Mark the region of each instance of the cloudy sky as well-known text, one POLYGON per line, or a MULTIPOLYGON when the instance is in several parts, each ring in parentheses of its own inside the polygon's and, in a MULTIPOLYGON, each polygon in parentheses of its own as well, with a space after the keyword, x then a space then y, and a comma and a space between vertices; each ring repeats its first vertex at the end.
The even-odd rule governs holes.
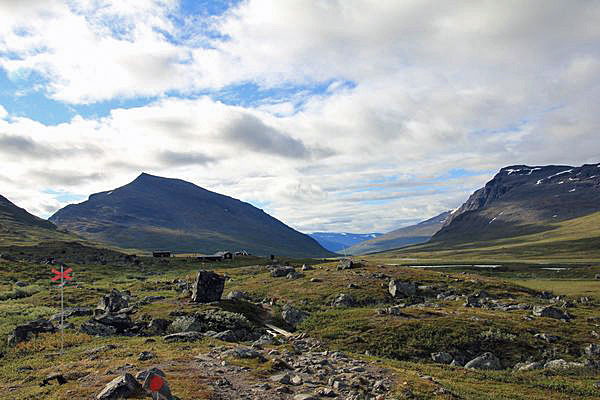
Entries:
POLYGON ((86 200, 89 194, 121 186, 143 172, 188 180, 197 185, 250 202, 301 231, 385 232, 459 206, 469 194, 490 179, 499 168, 513 164, 580 164, 600 162, 600 1, 559 1, 293 0, 261 1, 213 0, 0 0, 0 193, 38 216, 47 217, 65 204, 86 200))

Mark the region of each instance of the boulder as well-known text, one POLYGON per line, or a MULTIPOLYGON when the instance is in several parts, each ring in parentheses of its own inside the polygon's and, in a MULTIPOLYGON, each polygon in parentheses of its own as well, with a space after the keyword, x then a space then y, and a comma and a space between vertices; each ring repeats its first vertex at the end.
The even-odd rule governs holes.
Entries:
POLYGON ((30 322, 26 324, 16 326, 12 334, 8 338, 8 345, 13 346, 20 342, 27 341, 32 335, 36 335, 40 333, 51 333, 56 332, 56 328, 50 321, 43 319, 39 319, 30 322))
POLYGON ((171 393, 170 388, 165 376, 164 372, 158 369, 154 368, 149 370, 145 377, 144 382, 142 386, 144 390, 158 394, 157 399, 167 399, 169 400, 174 398, 171 393))
POLYGON ((16 281, 14 285, 17 287, 25 287, 29 286, 29 283, 24 282, 20 281, 16 281))
POLYGON ((148 351, 142 351, 138 356, 138 360, 141 361, 146 361, 154 358, 157 356, 153 353, 148 351))
POLYGON ((595 277, 596 280, 600 280, 600 274, 596 274, 595 277))
POLYGON ((200 340, 205 336, 199 332, 195 332, 184 332, 176 333, 164 336, 163 339, 167 342, 186 342, 200 340))
POLYGON ((74 307, 70 308, 65 308, 64 311, 53 315, 50 320, 56 321, 61 319, 61 315, 65 320, 72 317, 83 316, 88 316, 93 314, 93 312, 90 308, 80 307, 74 307))
POLYGON ((303 264, 303 266, 301 268, 302 271, 310 271, 315 269, 313 267, 309 265, 303 264))
POLYGON ((107 314, 96 317, 92 320, 98 323, 115 328, 117 333, 123 333, 128 330, 132 328, 134 325, 129 316, 122 314, 116 315, 107 314))
POLYGON ((80 331, 89 335, 94 336, 111 336, 116 334, 117 332, 116 328, 108 325, 104 325, 93 321, 88 322, 84 323, 80 326, 80 331))
POLYGON ((199 270, 196 276, 196 279, 192 287, 192 294, 191 301, 199 303, 208 303, 220 300, 224 289, 225 277, 219 275, 213 272, 203 270, 199 270))
POLYGON ((487 352, 481 355, 470 361, 465 365, 465 368, 475 369, 490 370, 499 370, 502 368, 499 360, 493 353, 487 352))
POLYGON ((249 348, 242 347, 238 347, 224 352, 224 356, 240 359, 251 359, 256 358, 261 359, 265 358, 256 350, 249 348))
POLYGON ((225 330, 227 331, 219 332, 215 332, 211 334, 206 333, 208 337, 209 336, 213 338, 227 342, 236 342, 240 340, 240 337, 232 330, 225 330))
POLYGON ((124 309, 128 308, 129 306, 128 296, 113 288, 109 294, 103 296, 100 300, 96 308, 95 313, 97 315, 115 313, 117 313, 124 309))
POLYGON ((414 282, 403 281, 395 279, 393 279, 389 282, 388 289, 390 295, 394 298, 404 297, 408 297, 416 295, 417 288, 414 282))
POLYGON ((464 305, 464 307, 474 308, 478 308, 482 307, 481 303, 480 302, 479 297, 471 295, 472 296, 467 296, 466 301, 464 305))
POLYGON ((230 330, 234 331, 239 340, 243 340, 252 337, 256 335, 260 336, 260 329, 254 328, 248 319, 242 314, 219 310, 208 310, 203 312, 199 312, 191 316, 179 317, 169 326, 168 331, 172 333, 187 332, 206 332, 211 331, 218 332, 222 332, 230 330))
POLYGON ((289 305, 285 305, 282 313, 282 317, 284 321, 294 328, 310 315, 306 312, 301 310, 289 305))
POLYGON ((589 357, 589 358, 596 359, 600 358, 600 346, 596 344, 590 343, 591 344, 586 344, 584 347, 584 351, 585 355, 589 357))
POLYGON ((544 363, 542 362, 532 362, 528 363, 520 363, 515 366, 516 371, 527 371, 540 369, 544 367, 544 363))
POLYGON ((439 352, 437 353, 431 353, 431 357, 434 362, 444 364, 450 364, 453 360, 453 356, 446 352, 439 352))
POLYGON ((103 390, 95 397, 99 400, 113 400, 127 398, 137 397, 143 394, 143 389, 140 383, 130 374, 127 373, 116 378, 107 384, 103 390))
POLYGON ((287 279, 294 280, 298 279, 303 277, 304 275, 296 271, 291 271, 286 277, 287 279))
POLYGON ((337 270, 342 270, 353 269, 355 266, 354 262, 350 259, 341 259, 337 266, 337 270))
POLYGON ((355 307, 357 304, 354 298, 350 295, 343 293, 341 293, 333 300, 332 305, 334 307, 355 307))
POLYGON ((155 336, 164 335, 172 322, 172 321, 164 319, 157 318, 150 321, 145 331, 147 335, 155 336))
POLYGON ((540 317, 544 317, 556 319, 567 320, 571 319, 571 317, 568 313, 561 310, 555 307, 549 306, 538 306, 533 308, 533 315, 540 317))
POLYGON ((288 266, 275 266, 271 268, 271 276, 275 278, 278 277, 285 277, 291 273, 295 271, 294 267, 288 266))
POLYGON ((232 291, 227 294, 226 299, 231 300, 247 300, 249 297, 247 293, 240 291, 232 291))

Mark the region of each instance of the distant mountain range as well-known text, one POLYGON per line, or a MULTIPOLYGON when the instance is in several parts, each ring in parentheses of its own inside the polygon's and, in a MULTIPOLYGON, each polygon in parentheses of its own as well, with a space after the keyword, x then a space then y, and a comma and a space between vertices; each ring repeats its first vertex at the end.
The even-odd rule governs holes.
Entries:
POLYGON ((358 255, 389 250, 427 242, 437 231, 441 229, 452 212, 448 211, 412 226, 404 227, 390 232, 373 239, 358 243, 346 250, 348 254, 358 255))
POLYGON ((267 255, 271 254, 298 257, 320 257, 333 255, 311 238, 293 229, 254 206, 236 199, 209 191, 186 181, 155 176, 144 173, 129 184, 109 191, 93 194, 84 203, 68 205, 49 218, 56 225, 84 237, 123 248, 146 250, 168 250, 176 252, 188 252, 211 253, 221 250, 245 250, 258 255, 267 255))
POLYGON ((309 235, 321 244, 325 249, 335 252, 341 252, 345 249, 362 242, 382 236, 382 233, 373 233, 359 234, 342 232, 344 233, 326 232, 314 232, 309 235))
POLYGON ((430 243, 438 245, 453 245, 462 243, 479 242, 539 233, 556 229, 557 224, 595 213, 600 211, 600 164, 577 166, 540 166, 532 167, 524 165, 518 165, 502 168, 498 174, 482 188, 473 193, 467 201, 454 213, 450 216, 442 228, 433 237, 430 243))

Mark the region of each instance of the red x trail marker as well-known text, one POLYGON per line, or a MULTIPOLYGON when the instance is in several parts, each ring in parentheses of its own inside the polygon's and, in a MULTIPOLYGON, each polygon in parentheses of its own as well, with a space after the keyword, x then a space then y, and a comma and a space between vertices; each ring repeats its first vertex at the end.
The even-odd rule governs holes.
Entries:
POLYGON ((149 387, 152 392, 158 392, 161 390, 164 385, 164 380, 158 375, 153 375, 151 379, 150 380, 149 387))
POLYGON ((66 280, 70 280, 74 279, 70 276, 68 274, 72 272, 72 268, 69 268, 65 270, 62 273, 54 268, 52 268, 51 272, 57 275, 52 278, 51 277, 51 281, 56 281, 62 278, 64 278, 66 280))

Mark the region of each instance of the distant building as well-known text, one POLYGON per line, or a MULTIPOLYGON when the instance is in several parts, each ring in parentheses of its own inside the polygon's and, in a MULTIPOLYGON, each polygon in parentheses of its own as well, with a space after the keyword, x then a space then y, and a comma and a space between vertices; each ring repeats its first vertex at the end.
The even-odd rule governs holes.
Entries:
POLYGON ((247 251, 243 250, 239 251, 238 250, 235 254, 235 256, 247 256, 250 254, 247 251))
POLYGON ((221 256, 223 260, 229 260, 233 259, 233 253, 232 253, 228 251, 223 251, 215 253, 215 255, 221 256))
POLYGON ((158 258, 167 258, 171 257, 171 252, 167 251, 157 251, 153 252, 153 257, 158 258))

